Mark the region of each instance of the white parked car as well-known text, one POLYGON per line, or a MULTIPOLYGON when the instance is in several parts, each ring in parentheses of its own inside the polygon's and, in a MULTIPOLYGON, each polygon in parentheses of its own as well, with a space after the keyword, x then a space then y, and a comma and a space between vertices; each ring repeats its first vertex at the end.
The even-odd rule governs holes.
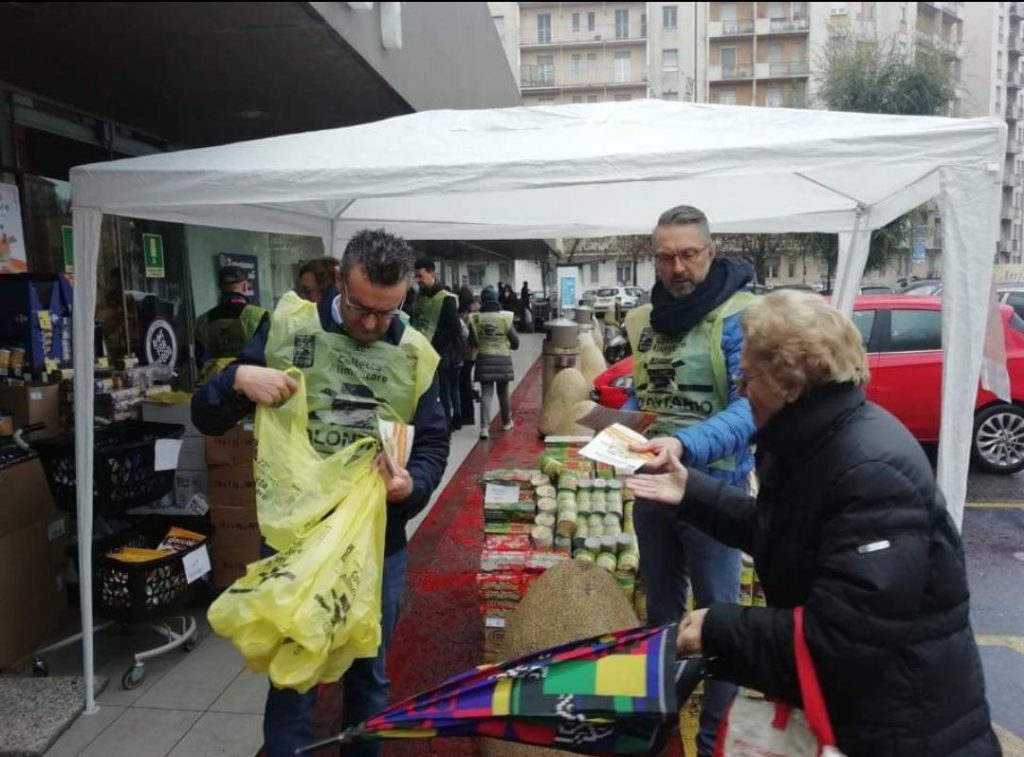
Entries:
POLYGON ((617 301, 623 309, 630 309, 636 307, 639 303, 639 297, 634 293, 638 290, 632 287, 606 287, 597 290, 594 297, 592 307, 597 311, 605 311, 613 307, 617 301))

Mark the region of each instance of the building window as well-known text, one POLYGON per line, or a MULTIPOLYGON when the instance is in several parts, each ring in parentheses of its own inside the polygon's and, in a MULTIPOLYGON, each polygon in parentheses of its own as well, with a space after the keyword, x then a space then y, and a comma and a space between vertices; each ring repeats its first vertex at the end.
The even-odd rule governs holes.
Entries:
POLYGON ((554 104, 556 99, 552 96, 546 96, 538 99, 538 103, 543 105, 554 104))
POLYGON ((577 34, 580 30, 580 13, 573 12, 572 15, 572 31, 577 34))
POLYGON ((628 52, 616 52, 614 56, 614 82, 621 83, 630 81, 630 53, 628 52))
POLYGON ((677 71, 679 66, 678 55, 678 49, 662 49, 662 70, 667 71, 677 71))
POLYGON ((597 53, 587 53, 586 73, 590 77, 596 76, 598 73, 597 53))
POLYGON ((770 19, 779 19, 784 17, 782 6, 782 2, 770 2, 768 5, 768 15, 770 19))
POLYGON ((721 21, 737 21, 737 10, 736 3, 728 2, 730 3, 722 3, 721 8, 721 21))
POLYGON ((647 38, 647 14, 642 12, 641 17, 641 23, 640 38, 647 38))
POLYGON ((597 261, 590 264, 590 277, 591 283, 597 283, 599 280, 599 269, 600 265, 597 261))
POLYGON ((768 59, 769 63, 781 63, 783 59, 783 48, 781 43, 777 42, 771 42, 768 46, 768 59))
POLYGON ((768 107, 783 107, 783 102, 782 91, 778 88, 770 88, 766 90, 765 101, 765 105, 768 107))
POLYGON ((550 43, 552 39, 551 32, 551 13, 545 13, 537 15, 538 33, 538 43, 550 43))
POLYGON ((617 261, 616 268, 616 276, 618 284, 622 286, 630 286, 633 284, 632 275, 632 265, 631 261, 617 261))
POLYGON ((806 5, 804 2, 793 2, 791 5, 791 10, 793 18, 803 18, 807 16, 806 5))
POLYGON ((599 102, 599 100, 598 96, 594 95, 589 95, 586 99, 587 104, 588 103, 595 103, 599 102))
POLYGON ((615 35, 616 39, 629 39, 629 9, 615 9, 615 35))
POLYGON ((720 90, 718 96, 718 103, 728 105, 736 105, 736 94, 734 90, 728 89, 720 90))
POLYGON ((618 101, 622 102, 631 100, 631 95, 627 94, 616 94, 614 97, 614 101, 618 101))
POLYGON ((595 31, 596 25, 595 19, 596 15, 595 12, 587 12, 587 29, 591 32, 595 31))
POLYGON ((578 77, 582 75, 582 56, 579 54, 573 54, 571 60, 571 65, 570 70, 572 75, 578 77))
POLYGON ((581 96, 575 95, 577 96, 572 96, 572 103, 575 104, 582 104, 583 100, 582 96, 581 96))
POLYGON ((663 27, 666 29, 676 29, 678 24, 678 6, 672 5, 663 6, 663 27))
POLYGON ((537 61, 537 77, 538 81, 536 83, 542 86, 550 86, 554 84, 554 60, 553 56, 538 56, 537 61))
POLYGON ((662 99, 669 101, 679 101, 679 95, 677 91, 671 90, 665 90, 662 95, 662 99))
POLYGON ((500 38, 504 42, 505 40, 505 21, 504 16, 493 16, 492 19, 500 38))
POLYGON ((471 263, 467 265, 469 284, 472 287, 483 287, 486 274, 486 265, 482 264, 473 264, 471 263))

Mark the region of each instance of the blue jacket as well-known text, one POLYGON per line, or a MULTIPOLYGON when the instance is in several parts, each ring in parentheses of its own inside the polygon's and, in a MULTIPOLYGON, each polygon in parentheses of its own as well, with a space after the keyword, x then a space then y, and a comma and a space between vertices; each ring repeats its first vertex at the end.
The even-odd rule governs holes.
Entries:
MULTIPOLYGON (((675 432, 674 436, 680 440, 684 448, 683 463, 709 474, 718 480, 731 484, 742 482, 754 467, 754 459, 750 444, 750 439, 755 430, 748 400, 740 395, 731 377, 738 373, 743 343, 743 337, 740 325, 740 312, 726 318, 723 323, 722 346, 729 378, 729 404, 723 411, 701 422, 675 432), (733 472, 707 468, 711 462, 736 454, 737 465, 733 472)), ((629 399, 622 408, 635 410, 640 408, 633 389, 629 389, 629 399)))
MULTIPOLYGON (((439 397, 437 377, 419 400, 413 421, 415 431, 413 445, 406 468, 413 481, 413 493, 402 503, 388 503, 385 554, 389 555, 406 547, 407 543, 405 532, 406 523, 426 506, 434 490, 439 485, 447 463, 449 448, 448 424, 439 397)), ((196 391, 191 404, 192 423, 205 435, 219 436, 227 432, 241 419, 255 411, 255 404, 232 389, 238 364, 265 366, 265 350, 271 319, 265 318, 255 336, 246 346, 238 360, 196 391)), ((318 307, 321 324, 329 332, 341 332, 344 328, 336 322, 332 313, 334 298, 324 298, 318 307)), ((400 319, 394 318, 385 336, 386 341, 396 345, 400 342, 405 328, 400 319)))

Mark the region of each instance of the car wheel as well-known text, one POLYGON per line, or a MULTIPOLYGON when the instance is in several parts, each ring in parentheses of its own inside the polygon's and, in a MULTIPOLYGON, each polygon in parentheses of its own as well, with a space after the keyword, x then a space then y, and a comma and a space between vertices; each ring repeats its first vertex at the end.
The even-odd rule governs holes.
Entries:
POLYGON ((976 415, 972 440, 972 457, 979 467, 988 472, 1003 474, 1010 474, 1024 470, 1024 410, 1014 405, 1000 404, 985 408, 976 415))

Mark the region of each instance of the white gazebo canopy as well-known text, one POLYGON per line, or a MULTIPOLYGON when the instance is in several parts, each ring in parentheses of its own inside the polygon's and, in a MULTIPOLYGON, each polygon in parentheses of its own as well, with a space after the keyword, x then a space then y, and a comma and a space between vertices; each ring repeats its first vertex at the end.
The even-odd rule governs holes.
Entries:
MULTIPOLYGON (((943 393, 938 478, 955 522, 961 524, 966 490, 974 394, 983 366, 982 347, 989 317, 993 258, 998 240, 1006 125, 1000 120, 891 116, 645 101, 473 111, 428 111, 363 125, 77 167, 71 171, 77 284, 74 315, 79 538, 88 540, 92 527, 93 322, 95 313, 96 263, 102 214, 259 231, 320 236, 336 256, 357 229, 382 227, 410 239, 497 239, 607 236, 650 232, 662 210, 688 203, 705 210, 714 232, 823 232, 839 234, 840 254, 834 302, 848 313, 864 270, 871 232, 931 198, 937 201, 943 218, 943 393)), ((90 554, 79 550, 88 683, 92 682, 90 554)), ((987 383, 1007 394, 1005 366, 986 361, 987 383)))

